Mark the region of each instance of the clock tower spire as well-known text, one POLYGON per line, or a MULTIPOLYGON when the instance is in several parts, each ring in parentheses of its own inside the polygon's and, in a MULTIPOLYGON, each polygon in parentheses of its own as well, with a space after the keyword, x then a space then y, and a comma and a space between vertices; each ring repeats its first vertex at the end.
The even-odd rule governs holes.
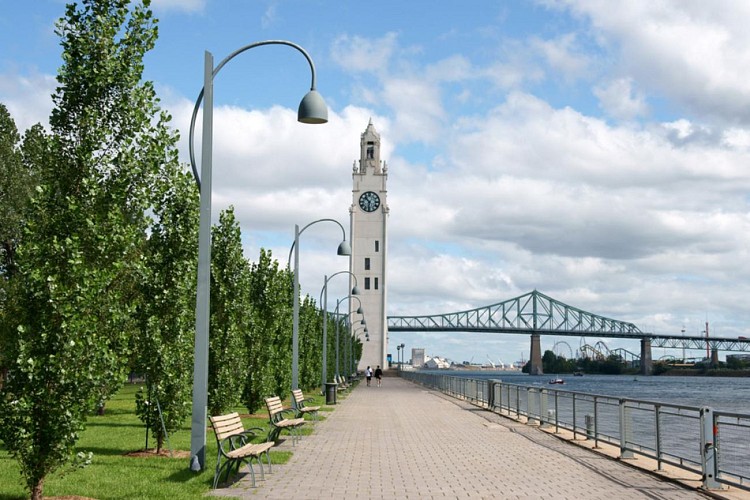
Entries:
MULTIPOLYGON (((386 359, 388 338, 386 314, 386 287, 387 219, 388 213, 386 184, 387 180, 387 164, 380 159, 380 137, 371 121, 361 136, 359 161, 354 163, 352 176, 353 180, 352 203, 350 210, 350 230, 352 249, 352 256, 350 260, 350 270, 356 279, 360 293, 359 298, 363 309, 369 337, 369 342, 361 335, 363 350, 358 366, 358 370, 363 370, 369 365, 373 370, 379 365, 383 370, 387 369, 386 359)), ((350 303, 350 312, 356 310, 360 305, 353 299, 350 303)))

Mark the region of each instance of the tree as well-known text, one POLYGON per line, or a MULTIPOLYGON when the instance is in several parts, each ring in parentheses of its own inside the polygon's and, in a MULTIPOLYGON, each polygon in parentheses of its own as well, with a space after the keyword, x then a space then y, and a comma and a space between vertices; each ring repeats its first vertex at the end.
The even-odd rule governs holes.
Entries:
POLYGON ((314 300, 309 295, 304 298, 300 306, 299 325, 299 383, 300 387, 308 389, 319 386, 321 373, 322 359, 322 315, 314 300))
POLYGON ((211 415, 217 415, 240 402, 247 367, 246 362, 244 336, 249 333, 251 326, 250 318, 252 306, 250 302, 250 265, 243 255, 240 227, 234 215, 234 209, 231 207, 220 214, 219 225, 213 228, 212 243, 211 304, 211 333, 209 341, 209 361, 208 406, 211 415))
POLYGON ((137 413, 150 429, 155 438, 157 454, 161 449, 165 438, 164 431, 171 433, 178 429, 190 412, 192 379, 184 375, 192 370, 194 335, 194 305, 195 301, 199 203, 198 192, 192 177, 182 171, 175 160, 162 169, 162 176, 155 185, 154 215, 156 219, 145 247, 144 258, 145 264, 140 284, 141 304, 139 310, 140 332, 134 339, 136 371, 144 376, 146 388, 140 390, 136 397, 137 413), (162 429, 159 412, 164 425, 162 429))
POLYGON ((261 249, 258 261, 253 263, 250 282, 251 314, 250 328, 245 337, 247 362, 247 368, 243 393, 243 402, 251 414, 262 405, 264 396, 278 395, 286 391, 291 385, 292 289, 292 276, 289 270, 280 270, 278 261, 274 260, 270 251, 261 249))
MULTIPOLYGON (((10 288, 17 270, 16 250, 22 237, 24 222, 27 218, 34 188, 37 180, 32 162, 26 161, 23 147, 19 144, 20 138, 16 125, 5 105, 0 104, 0 201, 0 264, 0 387, 5 378, 8 362, 3 357, 9 350, 2 345, 11 340, 13 335, 13 321, 7 314, 7 298, 12 295, 10 288)), ((24 137, 24 143, 28 143, 28 148, 31 152, 38 134, 43 132, 40 126, 36 126, 24 137)))
POLYGON ((160 110, 151 84, 141 82, 144 54, 153 47, 158 32, 147 2, 130 8, 128 0, 83 0, 81 5, 70 5, 56 27, 63 49, 63 64, 59 71, 50 124, 52 132, 45 161, 39 166, 40 181, 16 256, 18 280, 6 310, 16 323, 11 342, 7 343, 10 375, 0 395, 0 435, 11 453, 19 462, 22 476, 34 499, 42 498, 44 478, 68 460, 89 412, 104 401, 124 379, 130 337, 137 331, 136 310, 138 299, 137 284, 142 274, 142 255, 153 177, 163 165, 170 162, 177 136, 166 126, 170 116, 160 110))

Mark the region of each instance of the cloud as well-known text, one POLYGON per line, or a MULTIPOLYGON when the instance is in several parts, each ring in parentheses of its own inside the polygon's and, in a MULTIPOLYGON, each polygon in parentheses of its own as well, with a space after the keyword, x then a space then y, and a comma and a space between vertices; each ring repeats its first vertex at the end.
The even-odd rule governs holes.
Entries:
POLYGON ((567 33, 548 40, 544 40, 536 37, 531 37, 530 46, 540 53, 553 73, 562 75, 567 80, 574 80, 586 75, 589 71, 591 63, 591 57, 585 53, 578 43, 577 36, 575 33, 567 33))
POLYGON ((54 76, 42 74, 36 72, 26 75, 15 73, 0 74, 0 100, 5 104, 14 120, 18 129, 22 133, 36 123, 40 123, 48 128, 47 124, 53 106, 51 97, 55 90, 57 83, 54 76))
POLYGON ((397 33, 390 32, 377 39, 369 39, 359 36, 341 35, 333 41, 331 52, 333 60, 342 67, 352 72, 375 73, 388 70, 394 53, 397 47, 397 33))
POLYGON ((750 71, 750 53, 747 49, 750 39, 750 33, 747 29, 747 20, 750 16, 750 4, 741 0, 724 0, 717 2, 686 2, 679 0, 669 0, 656 3, 644 0, 621 3, 614 9, 609 2, 585 0, 567 0, 548 4, 567 7, 576 15, 587 17, 598 39, 618 53, 616 60, 622 74, 631 74, 641 87, 647 86, 667 100, 675 102, 683 107, 727 123, 750 123, 750 81, 745 77, 750 71))
POLYGON ((594 93, 600 102, 600 106, 608 115, 621 120, 629 120, 646 115, 648 108, 643 94, 633 92, 633 81, 629 78, 621 78, 610 82, 603 86, 598 86, 594 88, 594 93))

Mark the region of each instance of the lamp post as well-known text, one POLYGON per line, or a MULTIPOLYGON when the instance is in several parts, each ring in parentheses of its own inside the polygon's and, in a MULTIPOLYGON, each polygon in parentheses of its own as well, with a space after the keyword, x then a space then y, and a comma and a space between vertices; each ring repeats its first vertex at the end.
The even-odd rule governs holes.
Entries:
POLYGON ((213 111, 213 81, 217 74, 231 59, 250 49, 265 45, 285 45, 300 51, 310 66, 312 76, 311 89, 302 100, 298 109, 298 121, 304 123, 319 124, 328 122, 327 108, 321 96, 316 90, 316 76, 313 62, 308 53, 300 46, 291 42, 280 40, 269 40, 248 44, 238 49, 225 58, 215 67, 213 56, 208 50, 204 55, 204 82, 203 87, 196 101, 191 120, 189 135, 189 153, 192 171, 200 192, 199 251, 197 281, 192 413, 191 430, 191 453, 190 468, 194 471, 200 471, 205 467, 206 427, 208 368, 208 348, 210 313, 211 209, 212 168, 213 111), (195 159, 193 138, 196 119, 202 101, 203 103, 202 150, 201 161, 201 176, 198 175, 195 159))
POLYGON ((399 345, 401 352, 401 363, 399 366, 399 372, 402 368, 403 363, 405 360, 405 345, 406 344, 402 343, 399 345))
POLYGON ((295 225, 295 238, 290 252, 289 259, 294 251, 293 304, 293 335, 292 390, 298 389, 298 373, 299 351, 299 237, 306 229, 315 224, 322 222, 332 222, 338 225, 341 229, 344 236, 337 250, 337 255, 342 256, 351 256, 351 248, 346 239, 345 231, 342 225, 337 221, 333 219, 319 219, 308 224, 300 230, 298 225, 295 225))
POLYGON ((355 286, 352 288, 351 295, 359 295, 359 290, 357 284, 357 277, 349 271, 339 271, 330 276, 324 276, 324 284, 321 290, 321 296, 319 301, 322 305, 323 315, 323 330, 322 353, 321 387, 321 391, 325 392, 325 386, 327 379, 327 287, 329 280, 340 274, 348 274, 354 278, 355 282, 355 286))
POLYGON ((369 333, 367 333, 367 328, 366 319, 363 317, 360 323, 361 330, 359 328, 355 331, 353 327, 349 337, 349 374, 356 372, 356 366, 354 365, 353 354, 353 340, 357 332, 362 330, 366 333, 367 341, 369 341, 369 333))
POLYGON ((364 333, 366 341, 369 342, 369 335, 368 330, 366 326, 358 329, 352 333, 351 354, 351 358, 352 364, 350 370, 354 370, 356 365, 354 361, 360 361, 354 359, 354 340, 359 338, 359 333, 364 333))
POLYGON ((400 372, 401 368, 401 345, 398 345, 396 346, 397 350, 397 355, 398 369, 400 372))
MULTIPOLYGON (((347 296, 337 300, 336 305, 335 312, 337 320, 336 321, 336 368, 335 373, 337 380, 340 375, 339 366, 339 348, 340 344, 339 335, 339 327, 341 318, 339 316, 339 305, 346 300, 353 298, 357 299, 359 301, 360 305, 356 311, 353 311, 344 316, 344 322, 350 325, 350 319, 353 314, 363 314, 363 310, 359 298, 355 296, 347 296)), ((364 317, 360 322, 364 323, 364 317)))

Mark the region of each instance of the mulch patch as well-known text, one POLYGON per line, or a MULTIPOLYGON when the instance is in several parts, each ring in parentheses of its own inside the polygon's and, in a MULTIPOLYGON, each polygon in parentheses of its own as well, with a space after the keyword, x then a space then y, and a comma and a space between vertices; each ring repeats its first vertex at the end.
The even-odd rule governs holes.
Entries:
POLYGON ((170 458, 190 458, 190 450, 172 450, 170 455, 170 450, 166 449, 161 449, 157 455, 155 447, 151 449, 134 451, 130 452, 124 454, 124 456, 138 458, 157 457, 155 456, 170 458))

